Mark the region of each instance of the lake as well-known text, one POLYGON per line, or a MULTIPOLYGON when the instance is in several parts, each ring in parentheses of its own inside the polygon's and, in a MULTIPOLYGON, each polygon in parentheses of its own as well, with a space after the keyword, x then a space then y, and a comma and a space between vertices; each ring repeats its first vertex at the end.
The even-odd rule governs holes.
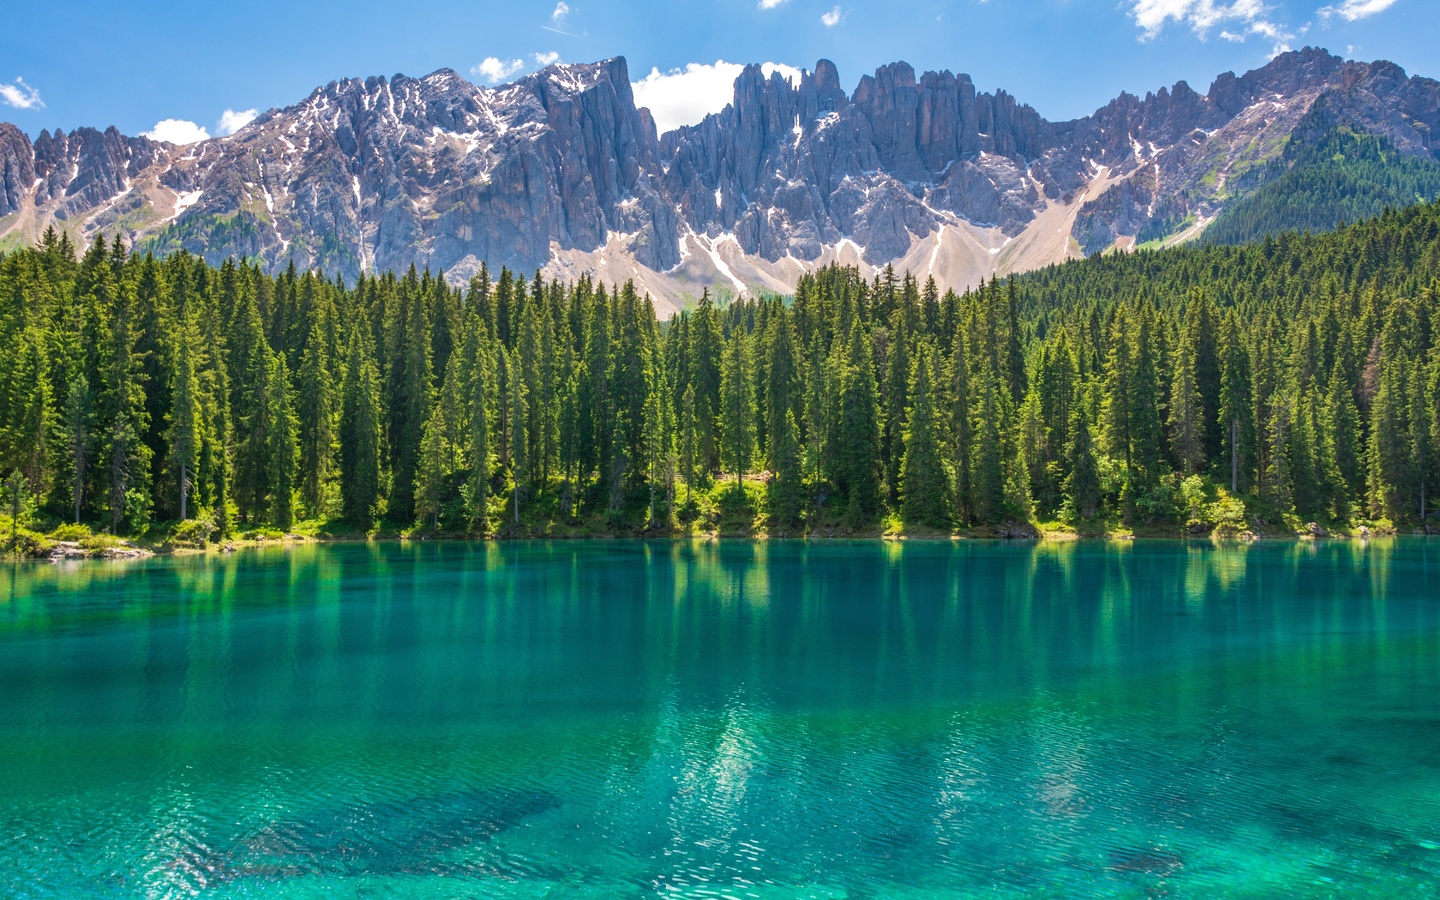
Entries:
POLYGON ((1182 543, 400 543, 315 545, 133 563, 16 564, 0 569, 0 891, 7 897, 1023 897, 1416 896, 1440 890, 1440 544, 1405 538, 1371 542, 1182 543))

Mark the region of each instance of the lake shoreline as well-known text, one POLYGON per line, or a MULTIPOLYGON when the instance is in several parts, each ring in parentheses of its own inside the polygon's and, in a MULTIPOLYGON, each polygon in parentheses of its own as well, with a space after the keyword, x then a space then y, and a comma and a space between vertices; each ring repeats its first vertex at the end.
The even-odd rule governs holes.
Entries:
POLYGON ((294 532, 282 535, 237 537, 201 546, 166 541, 126 540, 104 549, 85 550, 68 541, 56 541, 17 556, 21 559, 52 562, 129 561, 160 556, 228 555, 242 550, 291 547, 309 544, 476 543, 562 542, 643 542, 708 543, 731 542, 768 543, 827 542, 953 544, 969 542, 1022 543, 1121 543, 1180 542, 1222 545, 1286 542, 1300 543, 1350 541, 1367 542, 1374 538, 1432 536, 1435 532, 1364 526, 1345 531, 1316 528, 1307 531, 1217 532, 1196 533, 1179 530, 1167 534, 1154 530, 1138 533, 1123 531, 1082 533, 1066 529, 1009 527, 950 533, 935 531, 869 531, 847 534, 828 533, 790 534, 759 531, 751 533, 700 532, 579 534, 574 533, 465 535, 441 533, 419 535, 396 530, 371 534, 309 534, 294 532))

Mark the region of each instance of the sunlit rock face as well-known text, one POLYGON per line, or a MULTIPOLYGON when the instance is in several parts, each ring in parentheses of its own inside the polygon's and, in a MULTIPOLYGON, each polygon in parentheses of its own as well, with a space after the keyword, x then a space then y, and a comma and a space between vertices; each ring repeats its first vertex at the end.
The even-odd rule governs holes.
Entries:
POLYGON ((361 273, 426 265, 461 283, 487 264, 566 278, 585 273, 607 280, 635 279, 667 308, 708 288, 740 293, 789 290, 805 271, 836 260, 869 270, 893 263, 953 287, 1147 239, 1181 240, 1199 234, 1261 167, 1320 121, 1385 135, 1404 153, 1433 155, 1440 122, 1440 85, 1385 62, 1357 63, 1306 48, 1242 76, 1225 73, 1203 95, 1182 82, 1141 98, 1126 93, 1082 120, 1050 122, 1003 91, 979 92, 967 75, 916 71, 903 61, 881 67, 846 94, 835 66, 824 59, 794 79, 750 65, 736 79, 732 104, 698 123, 658 136, 649 111, 636 107, 624 58, 583 65, 553 65, 506 86, 480 88, 448 69, 417 79, 402 76, 334 81, 293 106, 265 113, 233 135, 181 146, 88 129, 29 137, 12 126, 0 124, 0 233, 12 242, 34 240, 53 223, 82 244, 103 231, 160 251, 184 249, 213 261, 246 255, 272 271, 294 264, 355 280, 361 273))

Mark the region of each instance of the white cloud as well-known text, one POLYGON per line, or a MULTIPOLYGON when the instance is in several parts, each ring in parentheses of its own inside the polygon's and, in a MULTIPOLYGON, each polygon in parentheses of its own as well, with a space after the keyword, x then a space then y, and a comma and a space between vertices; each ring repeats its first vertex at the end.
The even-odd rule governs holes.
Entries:
POLYGON ((205 128, 192 121, 172 118, 159 121, 150 131, 140 132, 142 136, 158 141, 162 141, 182 145, 210 139, 210 135, 205 128))
MULTIPOLYGON (((632 86, 637 106, 648 107, 661 134, 684 125, 696 125, 708 114, 719 112, 733 100, 734 82, 745 67, 740 64, 718 61, 712 65, 691 63, 683 69, 662 73, 656 68, 632 86)), ((767 77, 777 70, 793 83, 799 82, 800 70, 783 64, 763 63, 762 68, 767 77)))
POLYGON ((1142 40, 1151 39, 1159 35, 1169 21, 1188 26, 1202 37, 1214 26, 1226 22, 1238 22, 1249 23, 1261 19, 1268 11, 1262 0, 1196 0, 1135 0, 1131 11, 1136 23, 1143 31, 1142 40))
POLYGON ((553 64, 559 60, 560 56, 558 52, 551 51, 542 53, 538 52, 533 54, 533 58, 538 66, 543 67, 553 64))
POLYGON ((233 134, 253 121, 258 115, 258 110, 252 109, 237 111, 227 108, 217 122, 217 135, 224 136, 233 134))
POLYGON ((843 16, 841 8, 839 5, 833 7, 830 11, 821 15, 821 20, 824 25, 828 27, 833 27, 841 22, 843 16))
MULTIPOLYGON (((1130 12, 1141 31, 1140 41, 1148 41, 1158 36, 1170 22, 1189 27, 1203 42, 1215 26, 1231 23, 1244 27, 1235 30, 1225 29, 1218 34, 1221 39, 1232 42, 1243 42, 1252 34, 1272 42, 1272 56, 1290 50, 1289 40, 1296 36, 1271 19, 1272 8, 1260 0, 1155 0, 1134 0, 1130 12)), ((1349 2, 1389 3, 1395 0, 1345 0, 1349 2)))
POLYGON ((45 106, 37 89, 24 82, 22 78, 17 77, 14 84, 0 83, 0 101, 11 107, 24 110, 41 108, 45 106))
POLYGON ((1384 11, 1393 5, 1398 0, 1344 0, 1338 4, 1321 8, 1317 11, 1319 16, 1327 19, 1333 16, 1339 16, 1347 21, 1351 22, 1377 14, 1384 11))
POLYGON ((787 0, 759 0, 758 6, 762 9, 773 9, 783 4, 787 0))
POLYGON ((515 59, 506 61, 495 57, 488 57, 471 69, 471 73, 485 78, 492 83, 498 82, 524 68, 523 60, 515 59))
POLYGON ((564 0, 560 0, 557 4, 550 17, 552 22, 558 24, 564 21, 570 11, 570 7, 564 0))

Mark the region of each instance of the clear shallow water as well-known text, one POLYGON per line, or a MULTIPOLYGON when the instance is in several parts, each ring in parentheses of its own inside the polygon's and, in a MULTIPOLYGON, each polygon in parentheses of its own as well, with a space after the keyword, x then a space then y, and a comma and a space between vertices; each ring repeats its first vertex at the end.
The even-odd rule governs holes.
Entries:
POLYGON ((1169 897, 1420 896, 1440 889, 1440 545, 1406 541, 1216 547, 1176 543, 1021 545, 979 543, 335 545, 120 565, 22 565, 0 569, 0 891, 7 897, 1169 897))

